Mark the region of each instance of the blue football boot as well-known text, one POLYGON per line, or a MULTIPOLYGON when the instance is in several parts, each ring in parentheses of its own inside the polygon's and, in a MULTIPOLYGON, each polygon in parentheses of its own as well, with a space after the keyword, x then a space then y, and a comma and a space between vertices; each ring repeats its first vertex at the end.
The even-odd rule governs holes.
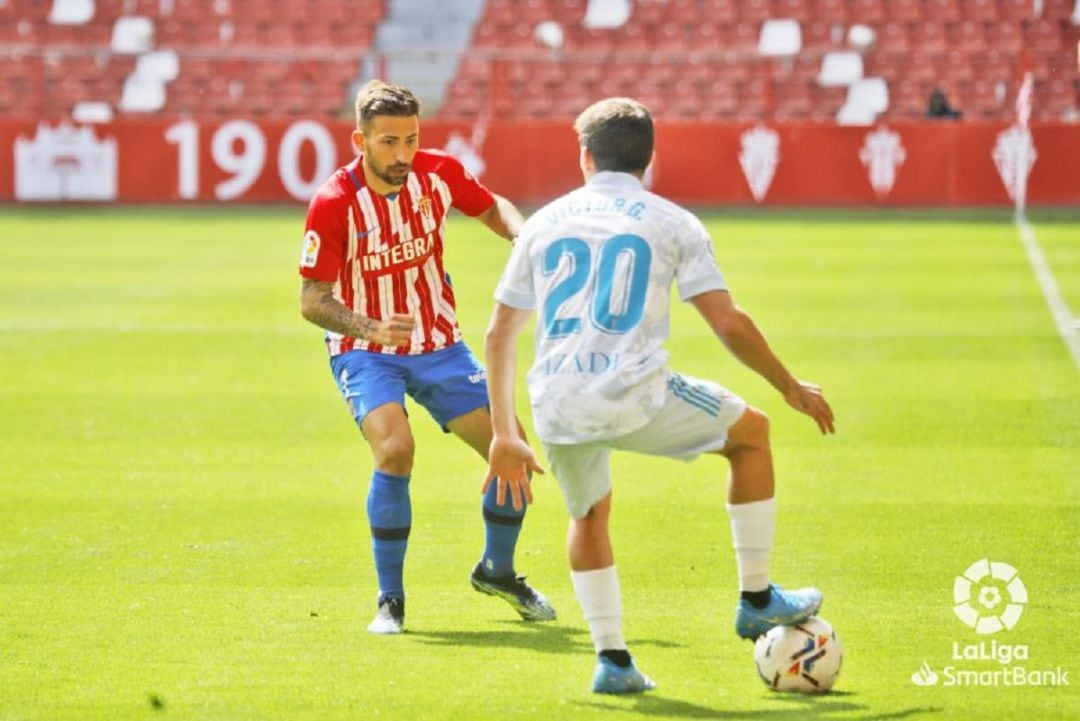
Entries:
POLYGON ((770 585, 770 599, 768 605, 761 609, 755 608, 747 599, 739 599, 735 621, 736 634, 741 638, 754 640, 776 626, 781 625, 789 626, 800 624, 817 613, 822 603, 822 593, 814 588, 805 588, 788 591, 776 585, 770 585))
POLYGON ((627 667, 621 667, 611 660, 601 655, 595 668, 592 680, 592 691, 596 693, 609 694, 621 694, 642 693, 656 688, 656 684, 637 669, 633 662, 627 667))

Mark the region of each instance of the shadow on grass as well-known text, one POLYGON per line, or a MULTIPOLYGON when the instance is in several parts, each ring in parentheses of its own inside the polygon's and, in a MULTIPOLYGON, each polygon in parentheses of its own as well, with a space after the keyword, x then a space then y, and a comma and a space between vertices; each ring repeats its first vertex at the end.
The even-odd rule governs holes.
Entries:
POLYGON ((915 707, 882 713, 875 713, 866 705, 849 698, 857 695, 850 692, 833 692, 823 696, 808 696, 792 695, 778 696, 774 699, 791 704, 790 708, 779 709, 773 708, 754 710, 724 710, 655 695, 646 695, 622 698, 612 698, 601 701, 570 703, 584 708, 616 712, 634 713, 649 716, 700 719, 825 719, 841 718, 862 721, 886 721, 940 713, 943 709, 939 707, 915 707))
MULTIPOLYGON (((541 623, 531 623, 516 621, 499 621, 505 629, 481 631, 408 631, 408 636, 426 644, 438 646, 460 646, 512 648, 516 647, 531 651, 563 654, 578 651, 592 654, 593 646, 586 629, 541 623)), ((684 645, 666 640, 632 638, 627 640, 633 648, 644 646, 667 648, 678 648, 684 645)))

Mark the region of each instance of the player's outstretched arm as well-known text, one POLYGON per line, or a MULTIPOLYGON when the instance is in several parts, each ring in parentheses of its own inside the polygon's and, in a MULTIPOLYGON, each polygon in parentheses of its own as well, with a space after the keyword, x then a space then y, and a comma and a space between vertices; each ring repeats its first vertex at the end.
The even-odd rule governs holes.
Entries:
POLYGON ((412 316, 396 314, 385 320, 378 320, 355 314, 333 296, 334 283, 305 279, 302 284, 301 295, 301 313, 305 319, 324 329, 351 337, 390 346, 398 346, 407 343, 413 331, 415 320, 412 316))
POLYGON ((476 217, 494 232, 508 240, 513 240, 519 233, 524 222, 524 218, 518 209, 507 199, 496 194, 494 195, 495 203, 486 211, 476 217))
POLYGON ((789 405, 812 418, 823 434, 834 433, 835 429, 833 413, 819 386, 796 379, 773 353, 765 338, 749 315, 736 305, 727 290, 712 290, 693 297, 690 301, 731 353, 743 363, 762 376, 782 394, 789 405))
POLYGON ((529 477, 530 472, 544 473, 527 442, 522 437, 515 414, 514 388, 516 365, 516 340, 531 315, 531 311, 516 309, 497 301, 485 338, 485 356, 493 431, 493 436, 489 450, 489 467, 482 491, 486 492, 492 482, 498 482, 496 501, 501 506, 505 501, 506 491, 509 487, 514 510, 521 510, 523 497, 528 504, 533 501, 529 477))

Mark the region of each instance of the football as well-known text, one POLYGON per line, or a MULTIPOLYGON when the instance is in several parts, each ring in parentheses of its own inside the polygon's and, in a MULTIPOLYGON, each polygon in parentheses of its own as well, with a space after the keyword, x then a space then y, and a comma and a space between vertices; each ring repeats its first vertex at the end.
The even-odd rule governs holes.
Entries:
POLYGON ((841 641, 831 626, 824 619, 813 617, 796 626, 777 626, 756 640, 754 648, 754 659, 759 674, 766 685, 772 690, 803 693, 819 693, 827 691, 832 687, 840 671, 843 653, 841 641))

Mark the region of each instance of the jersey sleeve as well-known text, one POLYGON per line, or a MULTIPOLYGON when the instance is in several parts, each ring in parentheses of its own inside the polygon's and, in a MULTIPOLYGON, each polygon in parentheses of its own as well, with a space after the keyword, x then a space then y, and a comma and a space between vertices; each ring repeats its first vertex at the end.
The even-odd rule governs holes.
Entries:
POLYGON ((443 155, 438 174, 446 182, 451 194, 451 205, 467 215, 475 217, 486 211, 494 205, 495 199, 491 191, 466 169, 459 160, 449 155, 443 155))
POLYGON ((322 281, 338 281, 344 260, 348 234, 347 223, 347 215, 350 211, 348 198, 336 193, 327 184, 313 197, 309 206, 299 265, 300 275, 305 278, 322 281))
POLYGON ((701 221, 695 216, 687 212, 686 221, 679 232, 679 257, 675 275, 681 299, 687 301, 696 296, 712 290, 727 290, 727 285, 716 261, 710 236, 701 221))
POLYGON ((529 256, 527 236, 523 233, 517 240, 494 293, 495 299, 504 304, 520 310, 531 310, 535 308, 535 293, 531 263, 529 256))

